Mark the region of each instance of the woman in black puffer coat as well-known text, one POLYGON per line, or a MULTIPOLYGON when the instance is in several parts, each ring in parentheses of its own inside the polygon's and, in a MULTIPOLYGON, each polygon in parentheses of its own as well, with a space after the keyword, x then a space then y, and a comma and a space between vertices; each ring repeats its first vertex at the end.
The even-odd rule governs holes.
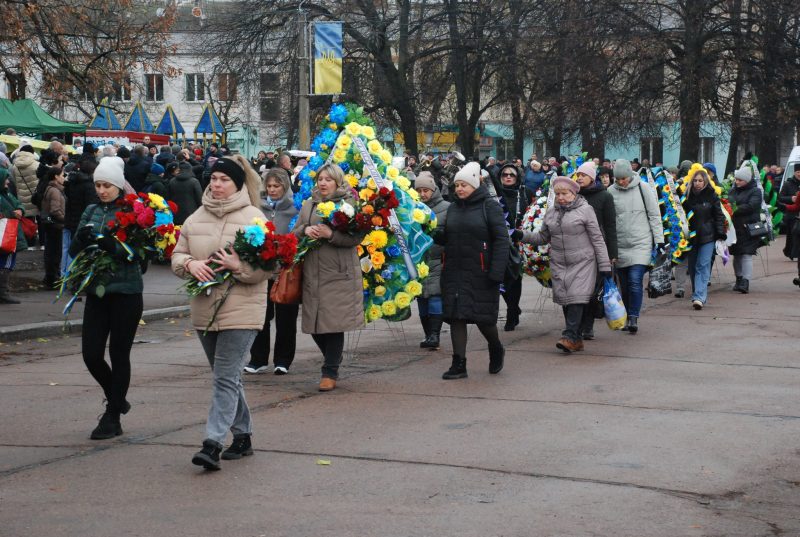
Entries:
POLYGON ((688 272, 693 286, 692 301, 693 308, 699 310, 705 305, 708 295, 707 291, 715 248, 715 241, 726 239, 725 226, 725 220, 719 200, 714 189, 710 183, 710 178, 706 170, 695 166, 690 170, 689 184, 683 206, 687 215, 692 213, 692 217, 689 221, 690 230, 695 232, 695 236, 691 240, 692 248, 689 252, 688 265, 688 272))
MULTIPOLYGON (((499 176, 502 185, 499 193, 505 202, 506 220, 509 230, 519 229, 523 217, 529 205, 525 188, 521 183, 522 173, 512 164, 506 164, 500 169, 499 176)), ((521 309, 519 305, 522 291, 522 279, 519 271, 515 274, 507 270, 503 285, 504 291, 502 295, 506 303, 507 311, 504 331, 513 331, 519 323, 521 309)), ((512 241, 511 248, 519 248, 518 242, 512 241)))
POLYGON ((729 200, 735 209, 732 218, 737 239, 735 244, 731 245, 730 252, 733 256, 733 262, 736 279, 733 289, 746 295, 749 291, 749 282, 752 277, 752 257, 763 244, 761 237, 751 237, 746 230, 746 224, 757 223, 761 221, 761 208, 763 196, 754 179, 754 172, 746 163, 734 173, 735 185, 729 194, 729 200))
POLYGON ((82 214, 89 205, 99 202, 93 180, 93 175, 97 165, 97 161, 91 158, 84 158, 78 163, 76 168, 72 171, 64 185, 64 192, 66 199, 65 221, 63 231, 63 246, 65 255, 62 261, 62 275, 71 262, 72 258, 68 253, 72 238, 77 230, 82 214))
POLYGON ((437 234, 437 242, 444 245, 443 265, 441 281, 443 305, 443 320, 450 324, 453 349, 452 365, 443 375, 444 379, 467 378, 466 361, 467 324, 476 324, 488 343, 490 359, 489 373, 495 374, 502 370, 505 350, 499 338, 496 324, 499 307, 500 286, 504 280, 510 245, 508 230, 499 204, 490 196, 486 186, 481 185, 479 164, 470 162, 454 178, 454 200, 449 207, 444 231, 437 234))

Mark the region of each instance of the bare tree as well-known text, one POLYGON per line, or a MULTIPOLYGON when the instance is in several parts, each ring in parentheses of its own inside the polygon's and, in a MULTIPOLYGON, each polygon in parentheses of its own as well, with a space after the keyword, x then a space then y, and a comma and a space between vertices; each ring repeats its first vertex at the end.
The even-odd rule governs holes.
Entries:
POLYGON ((25 96, 26 79, 35 71, 42 77, 41 84, 49 98, 57 103, 74 105, 88 116, 103 97, 113 97, 115 90, 129 90, 134 83, 126 76, 126 70, 132 63, 169 74, 175 73, 167 64, 167 57, 173 50, 165 37, 175 19, 175 8, 153 0, 120 0, 113 4, 88 0, 39 0, 35 1, 7 0, 4 4, 3 16, 0 20, 0 69, 12 83, 12 98, 21 98, 25 96))

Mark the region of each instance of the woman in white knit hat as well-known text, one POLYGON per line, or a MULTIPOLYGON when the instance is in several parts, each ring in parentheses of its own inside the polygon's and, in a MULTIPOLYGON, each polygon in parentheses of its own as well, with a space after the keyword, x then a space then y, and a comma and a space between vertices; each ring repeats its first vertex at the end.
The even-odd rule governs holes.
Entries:
POLYGON ((752 277, 752 257, 763 244, 762 238, 751 236, 747 229, 747 224, 754 224, 761 221, 761 208, 763 197, 761 190, 754 179, 755 171, 747 161, 734 173, 735 183, 729 194, 729 200, 735 209, 732 218, 737 239, 735 244, 731 245, 730 252, 733 256, 733 263, 736 279, 733 289, 747 295, 749 291, 749 282, 752 277))
POLYGON ((466 362, 467 324, 476 324, 488 343, 489 357, 489 374, 498 374, 503 367, 505 350, 499 338, 497 327, 500 287, 504 279, 509 253, 510 242, 505 220, 499 203, 490 196, 486 186, 481 184, 479 163, 469 162, 454 177, 454 196, 448 211, 444 229, 436 237, 436 242, 444 245, 443 263, 441 283, 444 321, 450 324, 453 353, 451 368, 442 375, 445 380, 467 378, 466 362))
POLYGON ((91 434, 90 439, 108 439, 122 434, 120 415, 128 412, 130 405, 126 399, 131 373, 130 352, 143 310, 143 298, 142 267, 138 259, 128 260, 128 255, 114 237, 103 233, 109 221, 115 218, 116 202, 124 193, 125 181, 122 169, 110 157, 102 160, 95 169, 93 179, 99 203, 90 205, 84 211, 69 249, 69 254, 73 258, 86 248, 99 248, 111 254, 117 266, 111 275, 102 280, 98 277, 88 288, 82 326, 82 355, 88 370, 103 390, 107 404, 98 424, 91 434), (110 339, 109 351, 110 365, 105 360, 105 348, 110 339))

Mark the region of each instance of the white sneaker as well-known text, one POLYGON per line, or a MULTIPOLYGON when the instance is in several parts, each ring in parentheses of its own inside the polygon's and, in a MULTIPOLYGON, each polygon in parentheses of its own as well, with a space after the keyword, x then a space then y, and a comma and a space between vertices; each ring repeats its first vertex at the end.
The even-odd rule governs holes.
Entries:
POLYGON ((280 366, 276 366, 274 369, 274 374, 277 375, 284 375, 288 374, 288 370, 286 367, 280 366))
POLYGON ((264 373, 268 371, 268 365, 256 366, 252 363, 248 363, 244 368, 244 372, 251 374, 257 374, 264 373))
POLYGON ((694 300, 692 303, 693 308, 696 310, 702 310, 703 306, 703 304, 702 302, 698 300, 694 300))

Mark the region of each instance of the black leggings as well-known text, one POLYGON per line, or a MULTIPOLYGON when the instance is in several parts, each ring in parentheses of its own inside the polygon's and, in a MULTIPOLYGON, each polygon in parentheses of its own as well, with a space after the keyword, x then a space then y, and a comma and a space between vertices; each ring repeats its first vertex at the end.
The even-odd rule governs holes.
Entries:
MULTIPOLYGON (((466 320, 452 320, 450 323, 451 339, 453 350, 453 354, 463 358, 466 358, 466 351, 468 331, 466 320)), ((477 326, 481 333, 487 341, 490 347, 496 347, 501 345, 496 324, 478 324, 477 326)))
POLYGON ((126 397, 131 377, 130 352, 143 310, 143 301, 142 294, 108 294, 101 298, 88 293, 84 312, 82 334, 82 350, 83 358, 88 370, 101 387, 108 402, 107 412, 120 414, 126 397), (109 347, 110 366, 104 359, 106 343, 110 338, 109 347))
POLYGON ((337 333, 311 334, 313 339, 323 354, 324 362, 321 371, 322 377, 334 379, 338 379, 338 371, 341 363, 344 346, 344 332, 337 333))

